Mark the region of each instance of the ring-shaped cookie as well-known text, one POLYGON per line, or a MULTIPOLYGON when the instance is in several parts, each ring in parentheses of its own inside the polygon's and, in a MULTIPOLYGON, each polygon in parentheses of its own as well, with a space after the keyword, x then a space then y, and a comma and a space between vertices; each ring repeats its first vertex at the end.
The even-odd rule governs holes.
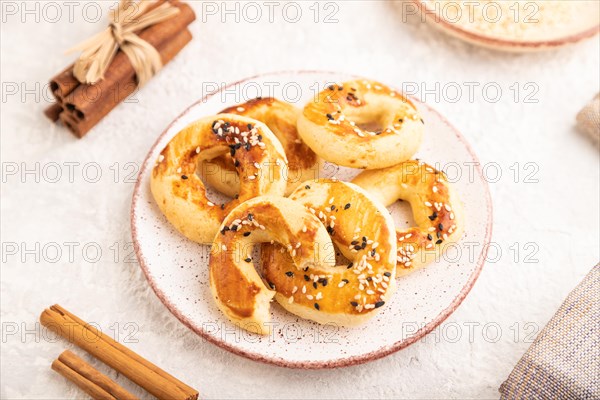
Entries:
POLYGON ((230 114, 220 114, 215 116, 205 117, 189 125, 177 134, 161 152, 152 171, 151 190, 160 209, 172 225, 185 236, 194 241, 202 243, 210 243, 214 238, 222 221, 231 210, 244 201, 262 195, 284 195, 286 184, 283 174, 287 160, 281 144, 267 126, 260 122, 246 117, 230 114), (239 197, 225 204, 215 204, 208 199, 204 184, 196 173, 198 165, 204 160, 213 158, 229 152, 235 163, 235 167, 242 178, 239 197))
POLYGON ((250 200, 239 205, 227 216, 214 240, 213 249, 209 262, 211 291, 218 307, 233 323, 247 330, 266 335, 270 332, 270 303, 277 289, 273 283, 265 284, 256 270, 252 258, 254 245, 267 242, 280 244, 287 251, 294 266, 290 273, 290 279, 300 280, 301 269, 309 269, 312 265, 333 268, 335 256, 334 249, 326 229, 317 218, 306 209, 302 204, 284 197, 262 196, 250 200))
POLYGON ((384 205, 389 206, 399 199, 409 201, 417 227, 397 230, 397 247, 398 275, 405 274, 432 261, 437 260, 447 247, 457 242, 462 236, 464 225, 464 219, 462 209, 462 204, 453 186, 448 180, 444 173, 423 162, 416 160, 410 160, 385 169, 364 171, 354 178, 352 182, 366 190, 384 205))
MULTIPOLYGON (((228 108, 220 112, 246 116, 260 121, 266 124, 280 141, 284 149, 288 162, 285 177, 287 184, 286 194, 288 194, 304 181, 317 178, 321 164, 321 160, 301 139, 298 133, 296 124, 301 110, 286 102, 271 98, 257 98, 228 108)), ((202 176, 205 182, 227 196, 232 197, 239 193, 240 182, 234 166, 234 162, 229 155, 224 155, 211 160, 205 161, 202 170, 202 176)))
POLYGON ((424 122, 412 102, 397 92, 378 82, 363 80, 356 80, 337 85, 331 85, 317 95, 315 99, 307 104, 298 120, 298 131, 306 144, 325 160, 347 167, 367 169, 374 169, 388 167, 411 158, 419 148, 424 130, 424 122))
POLYGON ((351 183, 323 179, 305 182, 290 195, 290 199, 302 204, 322 221, 339 251, 350 261, 343 264, 338 264, 333 270, 316 265, 301 272, 282 246, 263 245, 261 258, 265 279, 274 284, 276 291, 275 299, 286 310, 301 317, 323 324, 333 324, 348 326, 364 323, 382 309, 395 290, 396 252, 396 238, 393 220, 385 207, 373 199, 366 191, 351 183))

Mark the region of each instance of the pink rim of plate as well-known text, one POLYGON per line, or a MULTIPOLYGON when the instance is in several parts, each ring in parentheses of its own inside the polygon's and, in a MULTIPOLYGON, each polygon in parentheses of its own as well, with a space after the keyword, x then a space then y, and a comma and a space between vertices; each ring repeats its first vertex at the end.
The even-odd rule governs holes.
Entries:
POLYGON ((207 95, 190 106, 173 121, 169 125, 161 134, 153 145, 141 166, 134 190, 130 215, 133 244, 138 261, 153 291, 173 315, 179 319, 184 325, 208 341, 234 354, 256 361, 290 368, 309 369, 323 369, 343 367, 357 365, 378 359, 396 352, 416 342, 434 329, 450 316, 457 309, 471 289, 479 276, 485 262, 492 232, 493 221, 492 214, 492 203, 488 185, 483 175, 479 161, 472 148, 458 130, 448 122, 448 120, 432 108, 421 101, 411 98, 411 100, 436 114, 445 125, 455 134, 457 138, 466 148, 472 158, 476 162, 477 172, 482 179, 485 187, 487 209, 489 217, 486 226, 486 233, 482 250, 477 261, 477 266, 460 292, 446 309, 430 322, 421 328, 412 336, 391 345, 369 353, 337 360, 317 362, 296 362, 270 357, 236 348, 224 341, 211 336, 180 312, 165 293, 160 289, 150 275, 145 258, 138 241, 136 219, 136 204, 140 196, 141 184, 142 179, 150 163, 150 156, 174 123, 188 113, 193 107, 226 89, 239 84, 266 76, 293 74, 323 74, 340 75, 344 74, 327 71, 299 70, 301 71, 283 71, 261 74, 246 78, 229 84, 218 91, 207 95))
MULTIPOLYGON (((437 16, 434 22, 443 28, 451 32, 459 38, 466 39, 471 43, 476 43, 487 46, 489 48, 494 48, 504 50, 522 51, 527 50, 538 50, 548 48, 554 48, 581 41, 581 40, 592 37, 600 32, 600 24, 580 32, 560 38, 550 40, 530 41, 525 41, 511 40, 488 36, 471 31, 460 27, 448 21, 440 16, 437 16)), ((420 11, 435 14, 433 10, 427 8, 427 5, 418 0, 411 0, 416 4, 420 11)))

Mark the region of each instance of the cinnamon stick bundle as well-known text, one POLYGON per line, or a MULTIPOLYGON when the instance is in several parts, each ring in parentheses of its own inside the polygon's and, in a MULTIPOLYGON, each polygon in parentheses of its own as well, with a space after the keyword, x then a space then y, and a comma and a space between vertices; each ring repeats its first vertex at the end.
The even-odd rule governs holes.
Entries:
MULTIPOLYGON (((119 51, 108 68, 103 79, 94 84, 80 84, 73 74, 73 65, 69 66, 54 77, 50 82, 50 86, 52 93, 56 99, 56 103, 46 109, 45 115, 54 121, 59 120, 76 135, 81 138, 116 106, 135 91, 138 86, 135 71, 129 59, 123 52, 119 51)), ((195 20, 195 14, 188 4, 173 0, 171 4, 179 9, 179 13, 173 17, 144 29, 137 35, 154 47, 158 52, 164 66, 193 39, 187 26, 195 20)))
POLYGON ((194 400, 198 398, 198 391, 187 385, 129 349, 58 305, 54 305, 43 311, 40 317, 40 322, 49 329, 83 349, 104 363, 121 373, 159 399, 184 400, 194 400))

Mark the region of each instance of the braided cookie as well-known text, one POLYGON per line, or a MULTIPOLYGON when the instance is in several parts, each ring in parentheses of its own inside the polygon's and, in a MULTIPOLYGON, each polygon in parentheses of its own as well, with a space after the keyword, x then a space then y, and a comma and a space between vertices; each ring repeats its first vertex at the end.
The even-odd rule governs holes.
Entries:
POLYGON ((275 293, 264 284, 254 267, 251 256, 255 244, 266 242, 277 243, 287 248, 293 267, 290 271, 290 280, 303 281, 299 268, 308 268, 317 263, 329 272, 333 271, 335 257, 334 249, 326 229, 315 216, 299 203, 283 197, 264 196, 252 199, 239 205, 227 216, 215 238, 209 263, 210 273, 210 287, 219 309, 234 323, 244 329, 257 333, 266 334, 270 333, 270 303, 275 293))
POLYGON ((331 323, 347 326, 363 323, 379 312, 395 290, 396 252, 396 242, 394 224, 388 211, 360 188, 350 183, 322 179, 318 181, 305 182, 291 194, 290 198, 304 205, 325 224, 332 240, 340 251, 349 261, 332 269, 317 265, 300 271, 284 247, 267 245, 262 246, 262 262, 265 279, 274 285, 277 291, 275 298, 283 308, 296 315, 322 324, 331 323))
MULTIPOLYGON (((283 147, 288 160, 288 166, 285 177, 287 181, 287 193, 291 192, 298 184, 307 180, 316 178, 320 168, 320 159, 299 137, 296 127, 296 123, 301 110, 292 105, 274 98, 258 98, 226 109, 220 112, 242 115, 258 120, 266 124, 280 141, 283 147)), ((202 175, 206 182, 222 193, 233 198, 239 191, 239 177, 235 170, 234 164, 230 156, 224 155, 204 163, 202 175)))
POLYGON ((283 173, 287 161, 281 144, 269 129, 261 122, 245 117, 229 114, 221 114, 201 119, 189 125, 177 134, 162 151, 152 172, 151 183, 151 190, 159 207, 171 224, 189 239, 202 243, 212 242, 222 221, 229 212, 243 201, 262 195, 283 195, 286 185, 283 173), (202 161, 213 158, 228 152, 234 161, 238 173, 243 177, 238 198, 226 204, 215 205, 207 197, 204 184, 196 174, 197 165, 202 161))
POLYGON ((407 273, 436 259, 441 255, 446 247, 456 242, 461 238, 464 226, 461 202, 445 174, 422 162, 415 160, 410 160, 385 169, 364 171, 354 178, 352 182, 368 191, 379 201, 387 206, 392 204, 400 198, 410 203, 414 218, 418 226, 396 231, 398 251, 397 257, 399 274, 407 273))
POLYGON ((388 167, 411 158, 419 148, 423 133, 423 121, 415 107, 408 99, 380 83, 364 80, 357 80, 338 85, 332 85, 318 94, 317 98, 306 105, 298 121, 298 130, 304 142, 320 156, 326 160, 347 167, 372 169, 388 167))

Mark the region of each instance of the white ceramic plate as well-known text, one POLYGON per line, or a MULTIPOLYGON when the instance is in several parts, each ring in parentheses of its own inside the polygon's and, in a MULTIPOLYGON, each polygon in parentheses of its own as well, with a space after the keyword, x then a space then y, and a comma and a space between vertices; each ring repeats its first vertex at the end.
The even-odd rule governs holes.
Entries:
POLYGON ((446 33, 473 44, 497 50, 516 52, 529 52, 550 49, 577 42, 595 35, 600 31, 600 2, 593 0, 563 0, 513 1, 503 0, 476 2, 465 2, 466 6, 459 8, 460 1, 413 0, 425 20, 432 23, 446 33), (512 29, 505 30, 499 29, 503 26, 508 26, 512 29))
MULTIPOLYGON (((131 219, 133 239, 139 262, 152 288, 171 312, 191 329, 208 340, 237 354, 256 360, 290 367, 307 368, 329 368, 356 364, 379 358, 401 349, 414 342, 437 326, 455 310, 472 287, 484 263, 491 234, 492 207, 487 184, 478 166, 469 174, 469 166, 479 165, 476 157, 462 136, 442 116, 425 104, 414 101, 424 118, 426 131, 424 143, 417 156, 423 160, 446 171, 457 187, 463 201, 467 219, 463 240, 443 259, 398 280, 398 291, 383 311, 364 326, 349 328, 321 325, 294 317, 273 302, 271 309, 273 322, 278 324, 273 337, 262 337, 237 329, 219 311, 213 301, 208 283, 208 266, 209 248, 190 241, 178 233, 165 219, 155 204, 149 188, 151 168, 162 148, 185 126, 199 118, 216 113, 225 107, 259 96, 272 96, 295 103, 300 107, 328 84, 353 78, 341 74, 307 71, 278 73, 254 77, 229 85, 226 89, 205 97, 186 110, 161 134, 143 163, 133 196, 131 219), (476 244, 471 254, 464 245, 465 241, 476 244)), ((413 221, 409 207, 404 203, 398 203, 390 209, 399 226, 406 226, 413 221)), ((328 165, 321 176, 349 179, 359 171, 328 165)))

